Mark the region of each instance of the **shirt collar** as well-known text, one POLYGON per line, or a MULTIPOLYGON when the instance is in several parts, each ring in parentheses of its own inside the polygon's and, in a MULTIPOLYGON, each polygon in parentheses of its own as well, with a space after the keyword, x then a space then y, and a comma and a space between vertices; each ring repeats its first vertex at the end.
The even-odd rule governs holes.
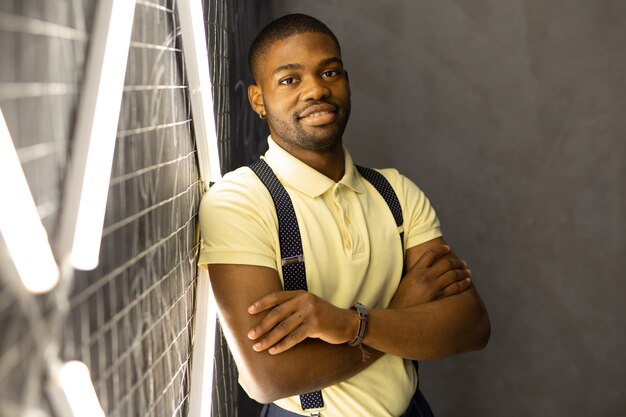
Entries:
MULTIPOLYGON (((283 149, 269 136, 268 141, 269 150, 265 153, 264 158, 278 177, 285 183, 313 198, 320 196, 337 184, 331 179, 307 165, 283 149)), ((356 168, 348 151, 344 147, 345 169, 344 175, 339 183, 348 187, 358 193, 363 193, 364 189, 361 181, 361 177, 356 168)))

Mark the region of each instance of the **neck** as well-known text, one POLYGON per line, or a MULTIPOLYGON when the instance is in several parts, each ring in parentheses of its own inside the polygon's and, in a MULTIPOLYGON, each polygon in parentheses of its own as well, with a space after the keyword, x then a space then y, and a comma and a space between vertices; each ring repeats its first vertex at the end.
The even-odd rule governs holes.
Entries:
POLYGON ((341 141, 331 148, 326 150, 308 150, 293 146, 287 143, 277 141, 276 143, 292 155, 309 166, 336 182, 338 182, 343 177, 345 170, 345 158, 343 148, 341 141))

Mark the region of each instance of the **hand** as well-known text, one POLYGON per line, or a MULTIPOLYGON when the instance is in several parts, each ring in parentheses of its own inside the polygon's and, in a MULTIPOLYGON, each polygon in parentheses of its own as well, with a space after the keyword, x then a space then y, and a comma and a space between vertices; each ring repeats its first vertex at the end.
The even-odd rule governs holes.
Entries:
POLYGON ((341 309, 306 291, 278 291, 262 297, 248 308, 248 312, 253 315, 270 310, 260 323, 251 329, 248 335, 249 340, 260 340, 253 345, 253 349, 258 352, 266 350, 271 354, 278 354, 287 350, 307 338, 318 338, 332 344, 340 344, 349 342, 356 333, 358 324, 358 315, 352 310, 341 309))
POLYGON ((455 257, 445 256, 450 254, 450 246, 443 245, 434 248, 428 249, 409 270, 403 278, 391 302, 389 307, 400 308, 414 306, 461 293, 471 285, 471 270, 467 269, 467 263, 455 257))

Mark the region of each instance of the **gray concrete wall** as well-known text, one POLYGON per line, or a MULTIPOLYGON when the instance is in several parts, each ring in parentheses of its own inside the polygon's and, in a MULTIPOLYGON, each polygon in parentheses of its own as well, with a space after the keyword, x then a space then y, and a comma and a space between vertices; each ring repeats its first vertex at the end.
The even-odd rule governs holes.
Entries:
POLYGON ((339 36, 353 91, 353 112, 345 142, 359 163, 377 167, 394 165, 425 189, 441 217, 446 238, 460 255, 471 263, 476 283, 490 311, 494 333, 486 350, 422 365, 422 387, 438 416, 479 417, 525 416, 614 417, 626 415, 626 222, 626 3, 621 0, 397 0, 275 1, 271 2, 275 16, 299 10, 324 20, 339 36))

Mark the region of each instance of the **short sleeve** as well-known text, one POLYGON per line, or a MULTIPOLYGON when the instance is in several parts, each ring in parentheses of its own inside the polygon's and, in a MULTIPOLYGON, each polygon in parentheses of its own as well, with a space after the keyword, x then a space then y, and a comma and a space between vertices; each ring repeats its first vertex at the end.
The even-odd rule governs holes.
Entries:
POLYGON ((242 168, 227 175, 210 189, 202 198, 199 215, 201 233, 203 241, 199 258, 199 266, 204 268, 208 264, 239 264, 264 266, 276 269, 276 253, 277 235, 275 221, 272 217, 272 210, 268 210, 268 200, 271 205, 271 198, 260 182, 248 168, 242 168))
POLYGON ((420 188, 412 181, 408 178, 402 175, 395 169, 380 170, 385 175, 392 185, 398 196, 403 212, 404 221, 405 247, 410 248, 442 236, 440 224, 435 211, 431 205, 429 200, 420 188))

